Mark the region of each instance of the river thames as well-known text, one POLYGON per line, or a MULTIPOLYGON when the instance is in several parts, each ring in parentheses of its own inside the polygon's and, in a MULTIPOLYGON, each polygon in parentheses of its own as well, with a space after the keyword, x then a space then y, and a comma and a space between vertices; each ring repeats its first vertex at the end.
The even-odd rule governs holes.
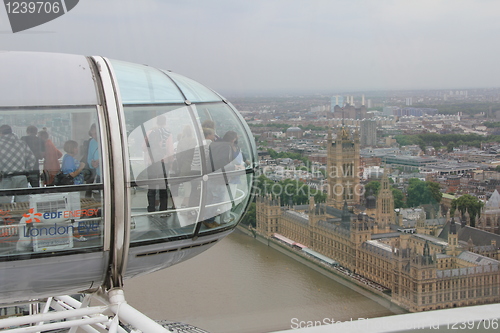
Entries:
POLYGON ((192 259, 162 271, 125 281, 125 293, 128 303, 153 319, 185 322, 214 333, 237 332, 245 333, 266 332, 295 328, 310 321, 320 321, 326 323, 391 315, 391 311, 374 301, 315 271, 237 230, 207 251, 192 259))

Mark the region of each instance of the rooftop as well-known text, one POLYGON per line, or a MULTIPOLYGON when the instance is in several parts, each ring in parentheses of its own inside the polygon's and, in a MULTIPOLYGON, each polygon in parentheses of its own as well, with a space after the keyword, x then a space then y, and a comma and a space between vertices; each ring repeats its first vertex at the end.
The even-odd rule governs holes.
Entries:
POLYGON ((500 208, 500 196, 499 192, 495 189, 494 193, 492 195, 485 205, 485 209, 496 209, 500 208))
POLYGON ((469 251, 464 251, 457 257, 459 258, 472 263, 479 265, 496 265, 500 264, 500 262, 497 260, 480 255, 469 251))
POLYGON ((428 235, 422 234, 414 234, 413 236, 417 237, 430 242, 444 247, 448 245, 448 243, 444 241, 440 238, 428 235))

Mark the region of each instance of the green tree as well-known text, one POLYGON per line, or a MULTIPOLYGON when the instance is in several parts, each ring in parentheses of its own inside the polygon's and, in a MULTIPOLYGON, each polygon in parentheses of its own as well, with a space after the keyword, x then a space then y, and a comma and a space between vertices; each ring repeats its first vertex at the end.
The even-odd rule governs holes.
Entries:
POLYGON ((440 191, 440 187, 438 183, 430 181, 425 181, 427 188, 430 193, 432 198, 435 202, 440 203, 442 198, 442 192, 440 191))
POLYGON ((442 194, 439 189, 439 184, 434 182, 426 181, 422 181, 416 178, 409 179, 409 183, 407 193, 407 203, 408 207, 415 207, 419 206, 423 204, 432 203, 437 203, 441 202, 442 194))
POLYGON ((310 162, 308 158, 304 156, 303 157, 300 153, 286 152, 279 152, 279 153, 274 150, 268 147, 267 152, 269 153, 270 157, 274 159, 279 158, 289 158, 295 160, 301 160, 304 164, 308 164, 310 162))
POLYGON ((322 203, 326 202, 327 194, 317 190, 316 193, 315 195, 314 193, 314 198, 316 203, 322 203))
POLYGON ((319 170, 323 175, 324 178, 326 178, 326 169, 319 169, 319 170))
POLYGON ((371 181, 365 185, 365 197, 368 197, 372 192, 375 197, 377 195, 380 189, 380 182, 378 181, 371 181))
POLYGON ((426 151, 426 146, 427 146, 425 141, 422 138, 418 137, 416 141, 416 143, 419 147, 425 154, 426 151))
POLYGON ((452 152, 454 148, 454 145, 452 141, 449 141, 447 145, 447 150, 448 152, 452 152))
POLYGON ((499 135, 489 135, 485 137, 477 134, 448 134, 426 133, 415 135, 396 135, 395 138, 399 145, 413 145, 426 146, 430 145, 435 146, 437 145, 450 147, 450 141, 454 148, 464 144, 466 145, 479 147, 482 142, 499 142, 499 135))
MULTIPOLYGON (((405 199, 404 195, 402 191, 395 187, 391 187, 391 189, 394 201, 394 207, 397 208, 401 208, 405 206, 405 199)), ((371 192, 375 196, 377 196, 380 190, 380 182, 378 181, 370 181, 369 183, 365 185, 365 198, 369 196, 371 192)), ((390 182, 394 183, 395 182, 391 179, 393 178, 389 178, 390 182)))
POLYGON ((255 180, 256 194, 257 196, 261 195, 260 196, 271 193, 274 185, 275 185, 275 182, 274 182, 268 178, 263 174, 262 174, 255 180))
POLYGON ((391 188, 394 200, 394 208, 403 208, 405 207, 405 203, 404 199, 405 199, 404 195, 402 191, 395 187, 393 187, 391 188))
POLYGON ((488 128, 499 128, 500 126, 500 122, 496 122, 486 121, 482 124, 488 128))
POLYGON ((415 136, 409 135, 396 135, 395 138, 397 143, 402 146, 412 145, 415 144, 414 137, 415 136))
POLYGON ((243 217, 241 222, 243 225, 250 226, 250 225, 254 228, 256 228, 256 204, 255 202, 251 202, 249 206, 247 211, 243 217))
POLYGON ((326 194, 320 191, 310 187, 306 184, 300 181, 290 179, 286 179, 277 183, 278 186, 274 188, 273 192, 281 197, 280 198, 282 205, 288 205, 290 201, 295 205, 299 205, 308 204, 310 196, 313 196, 316 203, 321 203, 326 201, 326 194))
POLYGON ((328 127, 322 127, 311 124, 306 125, 308 126, 299 125, 298 127, 305 131, 311 130, 314 131, 323 131, 328 130, 328 127))
POLYGON ((456 209, 458 209, 463 216, 467 210, 470 217, 470 226, 475 228, 476 222, 476 217, 479 218, 481 213, 481 210, 484 205, 484 203, 475 197, 469 194, 465 194, 456 199, 452 200, 451 206, 450 215, 454 216, 456 209))
POLYGON ((278 155, 278 154, 279 153, 274 150, 270 148, 268 149, 267 150, 267 151, 272 159, 276 159, 278 155))

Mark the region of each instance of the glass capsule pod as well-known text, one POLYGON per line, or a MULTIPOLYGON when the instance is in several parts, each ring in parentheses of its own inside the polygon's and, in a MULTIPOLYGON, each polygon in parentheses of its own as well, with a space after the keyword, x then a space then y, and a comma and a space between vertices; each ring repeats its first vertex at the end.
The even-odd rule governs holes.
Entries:
POLYGON ((27 52, 0 52, 0 300, 6 301, 91 291, 103 286, 110 288, 122 285, 122 280, 171 266, 203 252, 232 231, 240 220, 250 202, 257 159, 255 143, 247 125, 235 108, 218 94, 197 82, 175 73, 147 66, 93 56, 27 52))

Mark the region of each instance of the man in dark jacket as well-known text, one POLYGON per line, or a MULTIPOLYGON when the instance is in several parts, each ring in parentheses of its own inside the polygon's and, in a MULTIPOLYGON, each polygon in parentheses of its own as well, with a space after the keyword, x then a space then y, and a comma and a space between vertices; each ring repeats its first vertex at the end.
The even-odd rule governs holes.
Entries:
MULTIPOLYGON (((0 128, 0 189, 9 189, 28 188, 28 175, 34 173, 35 167, 37 161, 33 153, 25 142, 19 139, 12 131, 11 125, 2 125, 0 128)), ((12 196, 0 196, 0 203, 10 203, 12 199, 12 196)), ((28 196, 17 196, 13 199, 17 202, 24 201, 28 201, 28 196)))
POLYGON ((34 172, 28 176, 28 180, 32 187, 40 187, 40 176, 39 165, 38 161, 44 158, 44 154, 45 146, 44 140, 37 136, 38 130, 36 126, 31 125, 26 128, 27 136, 20 137, 28 146, 33 153, 37 161, 35 165, 34 172))
POLYGON ((210 179, 209 192, 209 205, 212 205, 206 210, 208 211, 207 218, 203 224, 208 228, 214 228, 221 224, 230 222, 230 216, 229 212, 232 206, 231 201, 232 200, 229 189, 229 183, 231 175, 227 175, 227 172, 236 170, 238 167, 235 162, 235 152, 233 148, 238 139, 237 133, 233 131, 227 131, 222 139, 211 143, 209 149, 210 163, 212 170, 212 175, 210 179), (219 223, 214 220, 219 215, 219 223))

